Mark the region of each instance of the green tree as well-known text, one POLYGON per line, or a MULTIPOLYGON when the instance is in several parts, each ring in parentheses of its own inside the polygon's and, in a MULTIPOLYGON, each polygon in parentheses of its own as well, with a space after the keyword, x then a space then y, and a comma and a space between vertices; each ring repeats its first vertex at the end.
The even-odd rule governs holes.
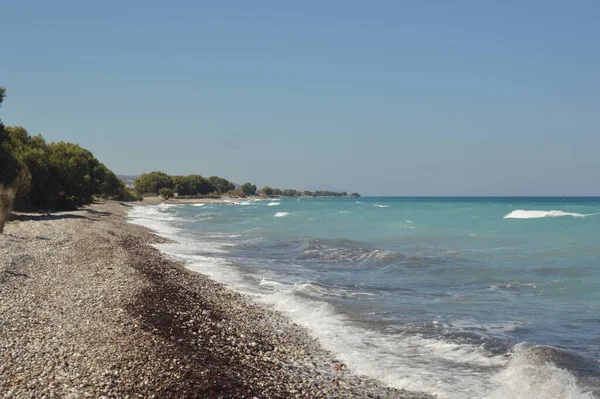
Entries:
POLYGON ((260 191, 261 194, 267 196, 272 196, 273 194, 273 189, 271 187, 267 186, 264 186, 260 191))
POLYGON ((291 189, 287 189, 283 191, 282 195, 286 197, 293 197, 298 196, 298 191, 296 190, 291 189))
MULTIPOLYGON (((0 185, 5 185, 7 186, 12 183, 18 172, 18 164, 13 155, 7 147, 9 139, 9 137, 1 120, 0 121, 0 185)), ((0 87, 0 108, 2 104, 6 93, 5 88, 0 87)))
POLYGON ((205 178, 200 175, 194 174, 186 176, 185 178, 190 190, 190 195, 205 195, 210 193, 214 191, 213 185, 205 178))
POLYGON ((212 186, 213 190, 213 192, 220 194, 224 194, 229 192, 230 191, 235 189, 235 185, 229 181, 223 178, 216 176, 212 176, 208 178, 208 180, 212 186))
POLYGON ((185 179, 185 177, 180 175, 176 175, 174 176, 170 176, 172 177, 173 185, 173 190, 176 194, 177 192, 179 196, 181 196, 189 195, 188 189, 185 179))
POLYGON ((277 188, 273 188, 272 191, 272 195, 277 196, 281 196, 282 194, 282 190, 281 190, 277 188))
POLYGON ((167 200, 173 197, 174 195, 173 191, 169 188, 164 187, 159 190, 159 194, 166 200, 167 200))
MULTIPOLYGON (((94 157, 92 153, 76 144, 61 142, 47 144, 41 135, 31 136, 24 127, 6 127, 0 122, 0 182, 13 190, 17 200, 17 206, 28 205, 44 208, 71 208, 90 203, 94 196, 112 197, 121 195, 126 188, 116 175, 94 157)), ((4 99, 6 93, 4 88, 0 88, 0 105, 4 99)))
POLYGON ((174 176, 172 177, 175 190, 173 190, 182 196, 189 195, 205 195, 210 193, 214 191, 212 184, 205 178, 200 175, 193 174, 186 176, 174 176))
POLYGON ((133 185, 135 190, 138 194, 149 193, 154 193, 159 194, 159 190, 162 188, 166 188, 173 189, 174 185, 173 180, 170 176, 163 172, 158 171, 154 171, 149 173, 143 174, 134 180, 133 185))
POLYGON ((252 183, 246 182, 248 183, 244 183, 240 188, 243 193, 247 196, 251 196, 256 195, 257 188, 256 185, 250 184, 252 183))
POLYGON ((52 143, 48 145, 50 167, 53 178, 53 183, 57 189, 56 206, 61 209, 68 209, 84 205, 92 202, 94 194, 98 194, 94 191, 93 170, 99 163, 93 156, 91 152, 81 147, 76 144, 64 142, 52 143))
POLYGON ((30 204, 37 207, 46 208, 58 208, 65 209, 80 206, 91 202, 94 195, 107 198, 118 196, 121 191, 121 183, 114 173, 95 158, 91 152, 75 144, 62 142, 47 144, 41 135, 32 136, 22 127, 6 127, 4 131, 7 137, 3 147, 8 150, 17 162, 17 174, 11 183, 16 193, 19 203, 23 205, 30 204))

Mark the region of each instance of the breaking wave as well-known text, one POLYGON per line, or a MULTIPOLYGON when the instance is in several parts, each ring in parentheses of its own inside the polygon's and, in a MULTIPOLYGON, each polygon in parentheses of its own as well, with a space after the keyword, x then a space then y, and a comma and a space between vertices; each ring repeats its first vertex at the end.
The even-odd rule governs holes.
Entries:
POLYGON ((280 217, 284 217, 290 214, 288 213, 290 212, 278 212, 273 216, 278 218, 280 217))
POLYGON ((566 212, 559 210, 552 210, 548 211, 542 210, 521 210, 515 210, 504 216, 504 219, 530 219, 552 217, 560 217, 567 216, 579 218, 583 218, 589 216, 596 215, 597 213, 590 214, 586 214, 566 212))
POLYGON ((598 377, 598 366, 591 363, 585 359, 552 346, 536 345, 524 342, 516 345, 512 349, 509 364, 491 378, 498 386, 493 392, 484 398, 489 399, 543 399, 550 398, 573 399, 594 399, 594 395, 591 391, 579 385, 575 374, 584 377, 598 377))

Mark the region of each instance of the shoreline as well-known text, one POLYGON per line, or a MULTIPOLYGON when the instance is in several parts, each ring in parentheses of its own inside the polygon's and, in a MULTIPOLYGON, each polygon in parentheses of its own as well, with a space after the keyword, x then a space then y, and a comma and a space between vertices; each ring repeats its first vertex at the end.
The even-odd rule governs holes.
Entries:
POLYGON ((203 275, 187 270, 181 263, 170 260, 149 244, 167 241, 144 227, 127 223, 126 214, 133 205, 157 205, 151 202, 125 203, 106 201, 76 211, 51 214, 19 214, 0 237, 0 344, 0 356, 6 360, 0 367, 0 397, 97 397, 302 398, 427 398, 431 396, 384 387, 376 381, 355 375, 320 346, 308 332, 277 312, 255 303, 248 297, 203 275))

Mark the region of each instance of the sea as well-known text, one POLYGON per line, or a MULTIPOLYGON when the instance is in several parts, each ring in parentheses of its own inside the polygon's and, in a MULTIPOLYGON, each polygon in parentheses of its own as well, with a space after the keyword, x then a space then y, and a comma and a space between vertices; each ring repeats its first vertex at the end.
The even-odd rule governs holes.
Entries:
POLYGON ((274 198, 263 200, 241 200, 220 204, 135 206, 128 214, 130 222, 145 226, 177 243, 156 245, 165 254, 185 262, 188 268, 223 283, 288 316, 304 327, 353 372, 370 377, 388 386, 433 394, 440 398, 554 399, 600 398, 600 198, 438 198, 346 197, 342 198, 274 198))

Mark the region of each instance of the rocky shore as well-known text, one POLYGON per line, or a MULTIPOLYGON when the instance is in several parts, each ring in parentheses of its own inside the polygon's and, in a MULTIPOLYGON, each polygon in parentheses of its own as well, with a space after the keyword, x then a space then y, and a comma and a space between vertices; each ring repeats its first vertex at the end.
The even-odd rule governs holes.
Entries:
POLYGON ((204 276, 188 271, 180 264, 167 259, 149 244, 163 241, 145 228, 126 223, 125 216, 131 204, 106 201, 78 211, 52 214, 23 214, 7 226, 0 240, 0 398, 382 398, 425 398, 429 396, 383 387, 373 380, 354 375, 302 329, 278 313, 255 304, 248 298, 204 276))

